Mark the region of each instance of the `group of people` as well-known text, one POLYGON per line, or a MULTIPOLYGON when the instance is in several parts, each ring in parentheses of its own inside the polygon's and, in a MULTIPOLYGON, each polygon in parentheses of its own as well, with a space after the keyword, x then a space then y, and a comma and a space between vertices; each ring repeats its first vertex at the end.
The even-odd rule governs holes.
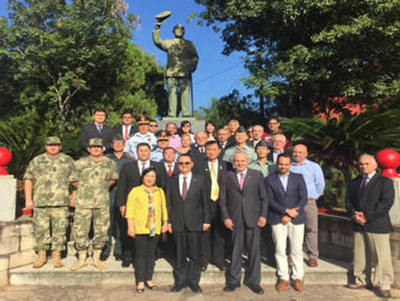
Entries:
MULTIPOLYGON (((79 138, 79 144, 85 156, 76 161, 61 152, 62 146, 59 137, 48 137, 45 144, 46 152, 34 158, 29 165, 24 176, 26 208, 34 208, 34 233, 38 255, 32 267, 40 268, 47 262, 46 252, 51 250, 54 267, 62 267, 61 252, 65 248, 69 211, 68 207, 75 208, 71 231, 79 259, 69 268, 75 272, 88 264, 89 232, 93 231, 91 264, 101 270, 106 268, 105 261, 110 256, 113 236, 115 242, 113 255, 125 267, 134 266, 137 293, 143 293, 145 288, 157 289, 152 277, 157 256, 164 256, 173 266, 174 285, 170 290, 177 292, 188 286, 194 292, 201 292, 200 283, 201 272, 211 263, 226 273, 225 292, 233 291, 241 285, 243 255, 246 254, 243 284, 259 295, 263 293, 261 285, 260 240, 266 229, 272 233, 272 241, 267 241, 275 246, 275 259, 279 280, 276 286, 277 291, 285 291, 291 285, 298 291, 304 291, 303 246, 307 255, 307 264, 311 267, 318 267, 318 224, 317 201, 324 191, 325 181, 321 166, 308 159, 307 145, 292 143, 287 135, 280 130, 279 118, 269 118, 266 131, 259 123, 246 130, 237 120, 232 120, 224 127, 217 129, 212 121, 207 122, 204 130, 192 134, 190 121, 183 121, 179 127, 171 121, 160 131, 157 122, 143 115, 138 117, 136 127, 132 124, 133 116, 131 112, 121 114, 121 125, 115 129, 105 125, 106 113, 103 109, 96 109, 93 116, 93 124, 83 126, 79 138)), ((371 284, 378 286, 380 295, 389 296, 393 275, 390 259, 389 235, 391 228, 388 212, 394 200, 394 191, 392 182, 376 173, 376 161, 372 155, 361 155, 359 162, 362 175, 350 183, 346 200, 347 209, 355 224, 354 282, 348 285, 352 288, 362 288, 371 284), (368 278, 367 260, 373 267, 374 277, 368 278)))

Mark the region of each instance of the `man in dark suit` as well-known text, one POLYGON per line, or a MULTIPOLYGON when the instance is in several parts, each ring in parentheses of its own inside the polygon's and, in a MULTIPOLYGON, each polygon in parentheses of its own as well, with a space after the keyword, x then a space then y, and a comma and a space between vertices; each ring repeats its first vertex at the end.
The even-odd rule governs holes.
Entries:
POLYGON ((121 122, 122 124, 116 127, 115 130, 115 134, 119 134, 123 137, 125 142, 133 135, 137 132, 137 128, 136 127, 132 125, 133 118, 132 113, 131 111, 124 111, 121 115, 121 122))
POLYGON ((228 292, 233 291, 240 286, 242 262, 242 254, 245 249, 248 253, 248 259, 245 270, 244 284, 257 294, 263 294, 263 290, 260 286, 261 275, 260 254, 260 229, 266 225, 266 219, 268 211, 268 204, 261 172, 253 170, 247 168, 249 161, 247 154, 243 151, 239 151, 234 154, 233 163, 236 170, 227 172, 222 184, 219 203, 221 211, 221 215, 225 225, 232 233, 232 258, 231 263, 226 273, 226 284, 224 291, 228 292))
POLYGON ((277 133, 272 136, 272 149, 269 153, 267 157, 267 161, 268 160, 276 165, 278 156, 283 153, 287 154, 292 155, 292 151, 285 149, 286 142, 287 140, 285 135, 281 133, 277 133))
POLYGON ((224 256, 225 254, 225 240, 227 236, 226 229, 222 221, 219 206, 218 207, 220 187, 223 179, 227 170, 227 163, 218 158, 221 151, 220 147, 217 141, 208 141, 205 145, 205 151, 207 159, 203 172, 207 180, 207 192, 210 209, 210 216, 211 226, 209 230, 204 232, 202 236, 202 269, 204 272, 207 268, 208 263, 211 263, 218 267, 221 271, 225 270, 224 256))
POLYGON ((178 159, 179 174, 170 178, 168 182, 167 197, 167 202, 170 232, 173 233, 176 249, 176 262, 173 269, 173 274, 175 282, 171 291, 178 292, 183 288, 188 285, 193 292, 202 292, 199 284, 201 273, 201 236, 203 231, 208 231, 210 224, 209 207, 206 186, 206 178, 202 175, 192 173, 193 165, 193 161, 190 155, 186 154, 182 154, 178 159))
POLYGON ((203 131, 199 131, 195 133, 195 143, 190 146, 191 148, 189 152, 192 158, 194 163, 193 172, 198 173, 202 173, 205 167, 205 162, 206 158, 205 151, 205 145, 208 140, 207 133, 203 131))
POLYGON ((247 143, 246 144, 254 149, 255 149, 257 144, 261 141, 263 140, 262 137, 264 133, 264 127, 260 125, 257 124, 252 126, 253 139, 251 141, 247 141, 247 143))
POLYGON ((141 184, 141 174, 146 168, 153 167, 155 168, 157 173, 156 184, 159 187, 166 189, 165 175, 165 171, 163 167, 160 163, 149 160, 151 152, 149 144, 145 143, 139 143, 137 146, 137 150, 138 160, 126 163, 122 166, 117 185, 116 198, 116 205, 119 209, 122 219, 121 232, 122 254, 122 266, 127 268, 133 259, 132 252, 133 240, 126 234, 126 223, 125 214, 127 197, 131 189, 141 184))
POLYGON ((106 119, 106 111, 101 108, 96 108, 94 112, 93 117, 94 123, 92 124, 82 126, 79 136, 78 141, 79 146, 82 152, 87 155, 88 141, 92 138, 101 138, 104 146, 104 154, 108 154, 108 153, 112 152, 112 141, 114 134, 114 130, 110 127, 104 123, 106 119))
POLYGON ((275 256, 279 281, 277 285, 277 291, 285 291, 289 285, 289 269, 286 251, 287 240, 289 237, 290 249, 290 255, 293 262, 293 272, 292 276, 294 288, 299 291, 304 291, 303 278, 304 274, 303 261, 303 253, 302 249, 304 237, 304 226, 305 220, 304 207, 307 202, 307 191, 305 182, 302 175, 290 172, 291 162, 291 156, 286 154, 279 154, 277 162, 278 170, 265 178, 265 186, 269 203, 269 220, 272 230, 272 235, 275 245, 275 256))
POLYGON ((348 187, 345 201, 347 211, 353 220, 354 242, 353 275, 356 281, 348 285, 351 288, 356 289, 363 288, 371 284, 379 289, 378 295, 385 298, 391 297, 391 285, 393 281, 393 270, 391 258, 390 239, 390 234, 392 227, 389 215, 389 210, 393 204, 395 195, 393 183, 391 179, 384 177, 376 172, 377 164, 373 155, 363 154, 359 159, 358 163, 361 175, 351 181, 348 187), (366 278, 368 274, 371 274, 371 279, 366 278))
POLYGON ((167 177, 169 178, 179 173, 178 165, 176 161, 176 151, 173 147, 168 147, 164 149, 163 154, 163 159, 160 163, 164 166, 166 173, 167 177))

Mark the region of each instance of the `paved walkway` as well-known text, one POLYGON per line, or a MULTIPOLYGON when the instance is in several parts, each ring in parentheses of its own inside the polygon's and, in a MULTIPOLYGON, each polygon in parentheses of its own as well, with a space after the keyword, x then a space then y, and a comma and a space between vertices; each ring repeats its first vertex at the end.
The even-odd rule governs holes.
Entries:
MULTIPOLYGON (((265 291, 264 295, 260 296, 253 293, 246 287, 242 287, 231 293, 224 293, 221 286, 211 285, 203 285, 203 294, 194 294, 187 288, 178 293, 173 293, 169 292, 170 286, 162 286, 156 291, 152 291, 146 290, 143 294, 138 295, 132 286, 109 285, 99 286, 70 286, 66 287, 58 286, 19 286, 18 285, 5 287, 0 289, 0 301, 10 300, 47 301, 73 301, 77 300, 94 301, 113 301, 130 300, 134 299, 138 300, 167 301, 180 301, 187 300, 192 301, 215 300, 221 301, 244 300, 263 300, 296 301, 300 300, 311 301, 357 301, 383 300, 377 297, 373 292, 366 290, 353 290, 337 285, 306 285, 304 293, 300 293, 292 289, 279 293, 275 290, 273 286, 263 286, 265 291)), ((400 300, 400 290, 392 290, 393 298, 390 300, 400 300)))

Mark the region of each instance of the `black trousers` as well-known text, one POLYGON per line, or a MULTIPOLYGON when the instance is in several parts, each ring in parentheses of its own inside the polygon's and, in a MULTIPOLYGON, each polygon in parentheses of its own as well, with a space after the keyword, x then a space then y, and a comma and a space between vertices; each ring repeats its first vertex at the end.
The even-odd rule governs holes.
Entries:
POLYGON ((138 235, 134 238, 135 246, 134 267, 136 283, 141 282, 148 281, 152 280, 156 256, 156 252, 159 239, 159 235, 152 237, 148 235, 138 235))
POLYGON ((176 249, 176 261, 173 270, 173 274, 176 286, 184 286, 188 285, 192 286, 196 286, 199 284, 201 273, 201 239, 202 231, 186 231, 174 232, 174 238, 176 249))
POLYGON ((129 263, 133 262, 134 256, 134 239, 132 238, 127 235, 127 220, 119 214, 118 215, 119 219, 120 232, 121 242, 121 246, 122 260, 125 262, 129 262, 129 263))
POLYGON ((255 228, 248 228, 244 226, 239 228, 234 227, 232 233, 232 255, 231 264, 227 270, 226 275, 226 286, 239 286, 240 284, 242 272, 241 270, 242 266, 242 255, 245 250, 248 254, 248 259, 245 266, 245 271, 244 284, 249 285, 259 285, 261 278, 260 249, 260 228, 256 226, 255 228))
POLYGON ((227 237, 227 230, 222 221, 220 214, 220 210, 217 202, 210 202, 210 216, 211 226, 209 230, 202 233, 202 239, 201 243, 202 253, 202 259, 203 263, 224 264, 225 248, 225 241, 227 237))

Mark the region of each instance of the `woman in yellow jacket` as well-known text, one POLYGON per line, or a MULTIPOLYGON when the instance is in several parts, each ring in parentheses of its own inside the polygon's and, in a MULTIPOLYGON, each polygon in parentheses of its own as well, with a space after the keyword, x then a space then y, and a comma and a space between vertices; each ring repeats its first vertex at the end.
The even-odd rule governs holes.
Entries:
POLYGON ((168 230, 168 216, 165 195, 163 189, 156 186, 156 178, 157 176, 155 168, 148 168, 142 172, 142 185, 133 188, 128 195, 126 211, 127 224, 128 226, 127 234, 135 239, 135 251, 134 262, 136 285, 136 289, 138 293, 143 293, 145 286, 153 290, 158 287, 152 281, 152 277, 154 270, 156 251, 161 232, 164 233, 168 230))

